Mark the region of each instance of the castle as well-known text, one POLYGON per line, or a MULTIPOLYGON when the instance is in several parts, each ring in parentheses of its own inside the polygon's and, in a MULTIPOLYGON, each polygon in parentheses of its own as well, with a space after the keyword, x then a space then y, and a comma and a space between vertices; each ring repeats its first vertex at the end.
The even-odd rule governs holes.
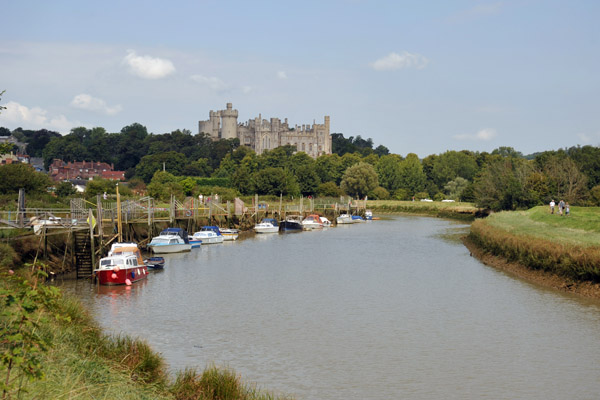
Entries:
POLYGON ((332 154, 332 140, 330 134, 330 116, 324 116, 324 124, 303 125, 290 128, 286 117, 283 124, 279 118, 262 119, 261 115, 242 124, 237 123, 238 111, 232 108, 232 103, 227 103, 226 110, 210 111, 208 120, 199 122, 199 133, 209 134, 213 140, 238 138, 241 145, 251 148, 259 155, 264 151, 274 149, 280 146, 289 145, 296 146, 297 151, 302 151, 315 158, 321 154, 332 154))

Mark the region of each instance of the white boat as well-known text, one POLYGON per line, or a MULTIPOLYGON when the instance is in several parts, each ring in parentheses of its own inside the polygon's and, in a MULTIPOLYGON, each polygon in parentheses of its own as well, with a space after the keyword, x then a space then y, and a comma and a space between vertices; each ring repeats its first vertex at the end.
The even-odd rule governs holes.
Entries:
POLYGON ((222 229, 220 230, 224 240, 227 241, 233 241, 237 239, 239 235, 239 230, 235 229, 222 229))
POLYGON ((256 233, 277 233, 279 230, 279 226, 276 220, 272 218, 263 218, 263 219, 260 223, 255 225, 254 229, 256 233))
POLYGON ((371 220, 373 219, 373 215, 371 210, 367 209, 366 211, 365 209, 365 219, 367 220, 371 220))
POLYGON ((323 224, 320 217, 315 214, 307 216, 304 220, 303 218, 302 223, 303 230, 308 230, 321 229, 323 228, 323 224))
POLYGON ((336 218, 337 225, 338 224, 351 224, 355 222, 352 220, 352 216, 348 214, 342 214, 336 218))
POLYGON ((320 218, 322 223, 323 223, 323 227, 327 227, 331 226, 331 221, 330 221, 325 217, 321 216, 320 218))
POLYGON ((192 237, 192 241, 201 240, 203 245, 210 244, 223 243, 224 238, 220 231, 218 227, 214 226, 203 226, 200 231, 194 233, 192 237))
POLYGON ((192 245, 189 241, 186 230, 178 228, 167 228, 161 232, 159 236, 154 237, 148 245, 152 252, 156 254, 171 253, 186 252, 191 250, 192 245))

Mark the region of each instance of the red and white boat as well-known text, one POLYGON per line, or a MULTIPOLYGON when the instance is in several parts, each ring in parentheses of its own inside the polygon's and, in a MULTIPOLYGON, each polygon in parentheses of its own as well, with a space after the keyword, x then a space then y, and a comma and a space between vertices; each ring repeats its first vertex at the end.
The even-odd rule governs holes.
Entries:
POLYGON ((105 285, 130 285, 140 280, 147 278, 148 274, 147 266, 144 263, 139 249, 136 243, 113 243, 107 257, 101 258, 99 268, 93 271, 100 284, 105 285))

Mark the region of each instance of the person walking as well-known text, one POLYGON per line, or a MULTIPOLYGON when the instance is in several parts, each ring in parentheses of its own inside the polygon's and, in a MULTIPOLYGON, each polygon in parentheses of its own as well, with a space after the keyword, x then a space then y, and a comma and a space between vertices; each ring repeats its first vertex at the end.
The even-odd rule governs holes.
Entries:
POLYGON ((565 208, 565 204, 564 200, 561 199, 559 203, 559 213, 562 217, 563 215, 563 209, 565 208))
POLYGON ((554 214, 555 204, 554 200, 552 199, 549 205, 550 205, 550 213, 553 214, 554 214))
POLYGON ((565 215, 568 216, 569 216, 570 212, 570 207, 568 201, 565 206, 565 215))

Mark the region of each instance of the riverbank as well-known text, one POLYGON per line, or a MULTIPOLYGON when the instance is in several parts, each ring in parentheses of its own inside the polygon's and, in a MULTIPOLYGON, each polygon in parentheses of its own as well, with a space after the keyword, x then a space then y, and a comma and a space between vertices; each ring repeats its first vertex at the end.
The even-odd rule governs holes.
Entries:
POLYGON ((194 399, 198 400, 219 399, 273 400, 290 398, 269 393, 242 382, 237 374, 229 369, 210 366, 201 372, 193 369, 178 372, 174 378, 168 375, 166 363, 161 355, 153 351, 145 341, 122 335, 106 335, 77 299, 63 294, 58 288, 44 285, 40 282, 46 276, 30 273, 24 269, 16 273, 0 271, 0 300, 4 306, 0 318, 0 351, 1 355, 0 372, 1 389, 5 398, 36 399, 76 398, 80 399, 115 398, 126 400, 135 399, 194 399))
POLYGON ((486 264, 508 272, 528 281, 561 291, 573 293, 584 297, 600 299, 600 232, 600 208, 572 207, 570 216, 562 216, 550 213, 546 207, 536 207, 526 211, 504 212, 494 214, 484 220, 476 220, 471 226, 471 233, 463 240, 471 253, 486 264))
POLYGON ((472 203, 456 202, 440 202, 410 201, 384 200, 367 200, 367 208, 372 210, 376 214, 405 214, 429 216, 467 221, 472 221, 476 218, 486 216, 486 211, 476 207, 472 203))

